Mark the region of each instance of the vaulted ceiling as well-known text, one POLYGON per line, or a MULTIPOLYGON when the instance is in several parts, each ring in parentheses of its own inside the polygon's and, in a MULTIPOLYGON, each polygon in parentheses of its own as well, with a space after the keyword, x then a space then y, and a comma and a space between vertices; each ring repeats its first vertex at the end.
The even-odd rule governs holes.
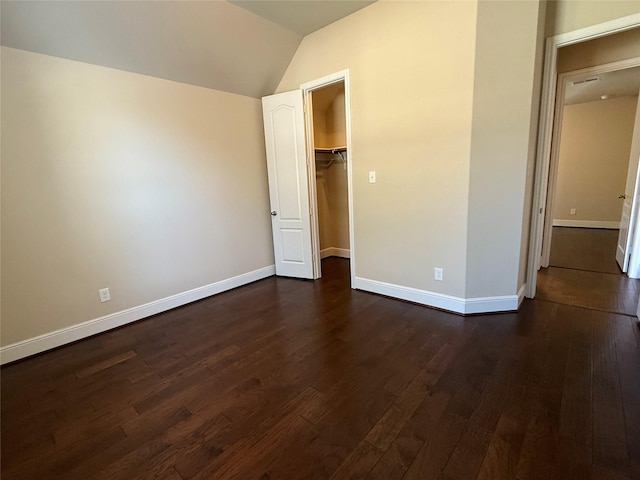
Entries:
POLYGON ((273 93, 297 48, 304 36, 374 2, 371 1, 254 1, 250 0, 218 1, 27 1, 1 0, 1 45, 148 75, 258 98, 273 93))

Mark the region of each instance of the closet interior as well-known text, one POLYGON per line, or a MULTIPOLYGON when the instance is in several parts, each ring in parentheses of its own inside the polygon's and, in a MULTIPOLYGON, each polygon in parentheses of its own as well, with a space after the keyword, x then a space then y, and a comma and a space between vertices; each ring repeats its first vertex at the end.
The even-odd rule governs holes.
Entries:
POLYGON ((320 258, 334 256, 346 258, 350 257, 349 219, 347 170, 348 154, 346 146, 346 126, 344 82, 339 82, 312 91, 313 127, 313 141, 315 152, 317 216, 320 258))

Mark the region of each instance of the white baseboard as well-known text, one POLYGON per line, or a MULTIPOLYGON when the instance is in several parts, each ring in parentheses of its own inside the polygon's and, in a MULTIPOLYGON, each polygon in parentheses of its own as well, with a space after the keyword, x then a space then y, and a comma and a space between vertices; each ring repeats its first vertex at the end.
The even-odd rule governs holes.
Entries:
POLYGON ((607 229, 620 229, 620 221, 600 221, 578 220, 553 219, 553 226, 566 227, 590 228, 607 229))
POLYGON ((106 331, 210 296, 271 276, 275 275, 275 265, 266 267, 200 287, 152 302, 81 323, 9 345, 0 348, 0 364, 8 363, 106 331))
POLYGON ((353 288, 413 302, 461 314, 472 314, 517 311, 519 304, 519 295, 498 296, 494 297, 463 298, 436 293, 409 287, 401 286, 364 278, 356 277, 354 283, 353 288))
POLYGON ((344 258, 350 258, 350 250, 341 248, 334 247, 330 247, 324 249, 320 251, 320 255, 321 259, 332 256, 344 258))

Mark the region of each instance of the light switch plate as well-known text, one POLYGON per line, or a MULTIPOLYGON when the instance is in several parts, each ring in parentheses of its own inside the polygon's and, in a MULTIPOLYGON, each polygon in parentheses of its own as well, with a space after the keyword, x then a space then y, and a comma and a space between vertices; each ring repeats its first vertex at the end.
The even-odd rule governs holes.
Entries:
POLYGON ((369 174, 369 183, 376 183, 376 172, 374 171, 370 171, 369 174))
POLYGON ((99 289, 98 294, 99 292, 100 301, 102 302, 106 302, 111 300, 109 288, 102 288, 104 289, 99 289))
POLYGON ((443 268, 440 268, 436 267, 435 269, 434 267, 434 279, 437 281, 443 281, 443 268))

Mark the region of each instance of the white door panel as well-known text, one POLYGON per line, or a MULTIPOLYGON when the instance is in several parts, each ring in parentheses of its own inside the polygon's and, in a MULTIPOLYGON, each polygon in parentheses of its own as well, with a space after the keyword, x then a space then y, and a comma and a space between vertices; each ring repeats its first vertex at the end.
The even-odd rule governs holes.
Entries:
POLYGON ((627 272, 629 268, 629 262, 631 253, 631 242, 634 236, 635 224, 637 213, 636 211, 638 202, 636 198, 638 191, 638 168, 640 152, 640 97, 639 95, 637 105, 630 156, 621 217, 619 235, 616 252, 616 260, 623 272, 627 272))
POLYGON ((302 263, 304 262, 304 232, 300 229, 285 229, 280 229, 281 235, 283 257, 283 261, 287 262, 302 263))
POLYGON ((270 199, 276 270, 276 275, 313 279, 313 268, 307 168, 303 103, 301 91, 291 91, 262 98, 270 199))

